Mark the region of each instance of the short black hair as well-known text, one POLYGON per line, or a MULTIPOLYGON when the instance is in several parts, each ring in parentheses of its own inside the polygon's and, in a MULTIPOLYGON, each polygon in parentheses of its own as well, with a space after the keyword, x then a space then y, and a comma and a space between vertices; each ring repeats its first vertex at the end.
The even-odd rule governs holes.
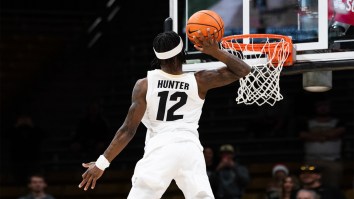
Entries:
MULTIPOLYGON (((165 52, 170 50, 176 47, 180 42, 180 37, 176 32, 172 31, 167 31, 165 32, 160 33, 154 38, 153 43, 153 47, 156 52, 165 52)), ((173 64, 175 61, 175 57, 177 57, 177 61, 181 63, 185 63, 185 52, 183 49, 181 52, 174 57, 164 60, 162 60, 168 64, 173 64)), ((155 68, 159 68, 161 63, 161 60, 156 57, 155 57, 151 65, 155 68)))

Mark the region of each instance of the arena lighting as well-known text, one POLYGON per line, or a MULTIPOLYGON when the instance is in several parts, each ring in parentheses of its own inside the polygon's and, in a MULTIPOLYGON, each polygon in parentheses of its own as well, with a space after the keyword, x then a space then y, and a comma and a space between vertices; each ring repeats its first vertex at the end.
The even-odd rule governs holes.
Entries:
POLYGON ((312 72, 304 72, 303 75, 303 89, 310 92, 324 92, 330 90, 332 87, 332 71, 314 71, 312 72))
POLYGON ((100 32, 96 33, 95 35, 90 41, 87 47, 90 48, 93 46, 102 35, 102 33, 100 32))
POLYGON ((100 22, 101 24, 102 19, 103 18, 100 17, 96 18, 96 19, 89 28, 88 31, 88 33, 92 32, 98 25, 100 22))
POLYGON ((106 5, 106 7, 111 7, 115 1, 116 0, 109 0, 106 5))
POLYGON ((111 21, 118 12, 120 9, 119 5, 118 7, 117 5, 111 12, 108 16, 107 19, 107 21, 111 21))

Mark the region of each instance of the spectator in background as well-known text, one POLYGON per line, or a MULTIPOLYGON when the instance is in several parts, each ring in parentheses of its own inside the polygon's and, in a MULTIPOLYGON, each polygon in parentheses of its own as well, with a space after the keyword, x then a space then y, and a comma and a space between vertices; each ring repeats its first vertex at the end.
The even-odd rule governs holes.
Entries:
POLYGON ((315 116, 307 121, 302 129, 299 134, 300 138, 304 143, 305 156, 305 160, 308 164, 320 166, 323 170, 323 183, 327 185, 338 187, 340 183, 342 175, 342 164, 341 159, 342 137, 345 132, 345 128, 340 119, 333 116, 331 112, 331 104, 329 100, 320 100, 315 103, 315 116))
POLYGON ((45 179, 42 175, 38 175, 37 174, 30 176, 28 186, 30 192, 28 195, 17 198, 20 199, 55 199, 54 197, 49 194, 46 193, 45 190, 47 186, 45 179))
POLYGON ((320 199, 319 195, 315 192, 311 190, 310 190, 303 189, 299 190, 297 194, 296 199, 320 199))
POLYGON ((95 102, 89 104, 86 115, 80 120, 77 126, 72 146, 71 146, 74 153, 74 158, 93 158, 98 156, 103 151, 105 147, 108 143, 108 140, 111 136, 109 132, 109 128, 107 123, 101 113, 101 109, 99 103, 95 102), (92 157, 86 157, 88 153, 92 157))
POLYGON ((311 190, 315 192, 319 195, 321 199, 344 199, 346 198, 344 194, 339 190, 341 189, 332 186, 324 185, 321 180, 322 180, 321 168, 317 167, 317 166, 305 164, 300 167, 300 172, 299 176, 301 183, 302 189, 304 189, 311 190))
POLYGON ((266 191, 266 198, 269 199, 280 199, 282 194, 283 182, 287 175, 288 177, 289 173, 289 170, 287 166, 279 163, 280 164, 275 164, 272 169, 272 177, 270 181, 267 186, 266 191))
POLYGON ((12 159, 12 166, 17 183, 20 184, 26 183, 26 177, 23 176, 27 176, 32 172, 36 172, 40 170, 41 152, 41 148, 43 141, 45 137, 44 131, 39 127, 35 125, 30 114, 26 113, 21 113, 17 118, 13 129, 11 133, 12 159), (26 163, 26 166, 23 166, 23 163, 26 163))
POLYGON ((286 177, 285 178, 283 181, 282 188, 282 192, 281 199, 294 199, 296 198, 296 194, 300 187, 300 183, 298 177, 294 175, 290 175, 286 177))
POLYGON ((247 168, 239 163, 240 162, 235 161, 235 151, 233 146, 229 144, 221 145, 219 152, 220 152, 220 161, 216 168, 217 181, 218 187, 215 194, 215 199, 241 199, 244 193, 244 191, 250 180, 249 172, 247 168))
POLYGON ((217 186, 216 181, 216 173, 215 169, 216 169, 215 163, 214 152, 213 148, 209 147, 204 147, 204 148, 203 152, 206 164, 207 176, 208 174, 209 181, 211 185, 212 190, 215 196, 216 186, 217 186))

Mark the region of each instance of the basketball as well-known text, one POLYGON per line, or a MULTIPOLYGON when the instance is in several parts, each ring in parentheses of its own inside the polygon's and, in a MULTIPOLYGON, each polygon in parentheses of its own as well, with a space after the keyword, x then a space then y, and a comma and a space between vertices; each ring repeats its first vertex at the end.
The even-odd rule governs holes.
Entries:
POLYGON ((189 39, 192 43, 195 43, 193 39, 193 36, 198 36, 198 30, 201 30, 202 34, 206 37, 208 36, 207 32, 207 28, 210 28, 210 32, 213 36, 214 34, 214 30, 216 30, 217 41, 221 40, 224 34, 224 23, 220 15, 215 12, 211 10, 201 10, 197 12, 196 12, 188 19, 186 27, 186 33, 189 39))

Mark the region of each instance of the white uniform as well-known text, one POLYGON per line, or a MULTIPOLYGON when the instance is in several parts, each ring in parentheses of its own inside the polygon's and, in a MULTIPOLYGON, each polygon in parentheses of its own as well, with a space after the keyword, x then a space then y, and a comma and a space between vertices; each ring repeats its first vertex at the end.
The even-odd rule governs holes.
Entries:
POLYGON ((146 97, 147 106, 145 114, 142 121, 147 129, 144 157, 137 163, 132 180, 132 188, 127 199, 157 199, 161 198, 173 179, 182 191, 186 199, 212 199, 214 198, 207 175, 204 157, 202 152, 203 148, 200 143, 197 129, 203 106, 205 100, 199 99, 197 83, 193 73, 187 73, 180 75, 173 75, 166 73, 161 70, 148 71, 147 78, 148 85, 146 97))

